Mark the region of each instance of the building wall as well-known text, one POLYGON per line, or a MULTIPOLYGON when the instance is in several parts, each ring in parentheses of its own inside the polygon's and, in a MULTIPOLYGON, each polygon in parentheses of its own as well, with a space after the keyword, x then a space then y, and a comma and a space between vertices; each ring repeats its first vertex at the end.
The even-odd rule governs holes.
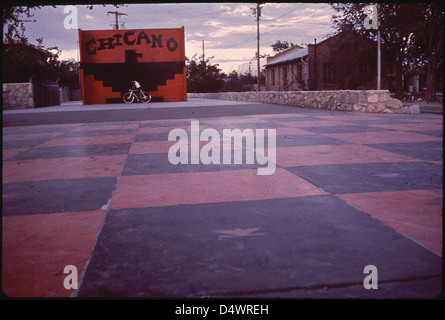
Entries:
POLYGON ((298 107, 357 112, 380 113, 420 113, 420 109, 418 105, 414 105, 404 106, 400 100, 391 98, 388 90, 332 90, 330 91, 290 91, 286 92, 280 91, 264 91, 242 92, 197 93, 189 93, 190 98, 200 98, 230 100, 255 102, 271 104, 279 104, 298 107))
MULTIPOLYGON (((314 90, 344 90, 348 89, 369 90, 376 88, 376 53, 375 44, 371 41, 360 41, 361 39, 354 35, 339 34, 323 41, 317 44, 308 44, 308 55, 301 59, 266 67, 266 90, 273 91, 314 90)), ((272 62, 284 54, 290 54, 289 50, 269 59, 268 63, 272 62)), ((382 88, 386 88, 384 79, 382 79, 382 88)))
POLYGON ((122 102, 122 96, 132 85, 131 80, 137 80, 141 85, 144 91, 149 91, 152 96, 152 101, 187 101, 187 95, 185 62, 184 27, 173 29, 105 30, 79 30, 82 94, 83 104, 100 104, 118 102, 122 102))
POLYGON ((268 67, 267 72, 267 91, 289 91, 304 90, 308 90, 308 64, 304 62, 299 60, 300 61, 295 61, 284 64, 275 65, 268 67))
POLYGON ((3 110, 12 109, 21 109, 34 108, 34 96, 32 83, 29 82, 25 83, 3 83, 3 110))
MULTIPOLYGON (((302 90, 301 86, 296 82, 297 63, 293 62, 289 62, 291 63, 286 63, 269 66, 266 69, 266 90, 269 91, 276 90, 274 91, 279 91, 302 90)), ((275 55, 275 56, 267 58, 267 63, 271 63, 282 57, 298 50, 302 50, 302 47, 297 45, 295 46, 275 55)))
MULTIPOLYGON (((376 58, 377 53, 376 49, 376 45, 373 41, 362 39, 357 35, 352 34, 342 33, 329 38, 317 44, 312 44, 308 45, 309 57, 311 64, 310 72, 311 90, 344 90, 348 89, 363 90, 371 90, 376 88, 377 77, 376 58)), ((387 88, 383 84, 382 80, 382 88, 387 88)))

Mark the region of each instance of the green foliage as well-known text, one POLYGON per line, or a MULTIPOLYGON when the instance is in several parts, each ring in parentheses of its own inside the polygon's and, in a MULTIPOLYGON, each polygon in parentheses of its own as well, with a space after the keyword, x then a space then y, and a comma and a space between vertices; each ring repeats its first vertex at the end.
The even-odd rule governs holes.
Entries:
POLYGON ((196 54, 190 59, 186 58, 187 66, 187 91, 190 92, 199 93, 218 92, 222 88, 224 84, 223 77, 225 76, 218 67, 218 63, 214 65, 210 64, 210 59, 202 60, 197 61, 197 56, 196 54))
POLYGON ((428 78, 427 89, 427 96, 432 94, 436 85, 434 81, 442 68, 443 58, 443 19, 444 9, 437 3, 339 3, 330 5, 339 14, 333 15, 333 22, 335 27, 339 32, 351 29, 371 39, 376 40, 377 30, 365 29, 364 22, 366 15, 363 9, 368 5, 374 5, 378 8, 379 29, 381 34, 382 52, 382 63, 392 68, 387 71, 395 76, 395 87, 397 98, 403 97, 402 73, 422 66, 428 78))
POLYGON ((25 42, 18 42, 7 42, 3 44, 3 82, 7 83, 22 82, 28 82, 32 76, 37 79, 52 81, 58 81, 60 86, 67 86, 71 88, 79 88, 79 63, 74 61, 59 61, 58 56, 60 53, 57 48, 45 49, 41 43, 38 47, 25 42), (50 52, 55 50, 56 53, 50 52))
MULTIPOLYGON (((257 90, 255 86, 257 83, 257 77, 249 73, 243 74, 238 75, 238 74, 234 69, 225 79, 224 87, 220 91, 227 92, 233 92, 252 91, 257 90)), ((262 72, 261 77, 262 82, 264 82, 264 75, 262 72)))
POLYGON ((2 14, 4 34, 4 38, 8 41, 14 41, 27 42, 27 39, 24 34, 25 30, 24 23, 27 20, 23 20, 22 17, 30 18, 33 16, 32 11, 41 7, 37 6, 5 6, 3 9, 2 14))
POLYGON ((289 43, 288 41, 282 41, 278 40, 273 44, 271 46, 274 52, 278 52, 278 53, 295 46, 293 43, 289 43))

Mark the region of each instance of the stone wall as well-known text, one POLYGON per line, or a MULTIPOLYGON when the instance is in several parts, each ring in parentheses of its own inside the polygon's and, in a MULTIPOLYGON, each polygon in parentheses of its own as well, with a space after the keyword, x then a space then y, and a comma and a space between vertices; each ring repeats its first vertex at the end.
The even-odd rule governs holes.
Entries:
POLYGON ((21 109, 34 108, 34 100, 33 87, 31 83, 3 83, 3 110, 10 109, 21 109))
POLYGON ((286 105, 307 108, 312 108, 330 110, 336 110, 356 112, 385 113, 420 113, 419 106, 415 105, 411 106, 403 106, 402 102, 396 99, 391 98, 388 90, 338 90, 336 91, 271 91, 249 92, 231 92, 209 93, 189 93, 188 98, 203 98, 265 103, 286 105))

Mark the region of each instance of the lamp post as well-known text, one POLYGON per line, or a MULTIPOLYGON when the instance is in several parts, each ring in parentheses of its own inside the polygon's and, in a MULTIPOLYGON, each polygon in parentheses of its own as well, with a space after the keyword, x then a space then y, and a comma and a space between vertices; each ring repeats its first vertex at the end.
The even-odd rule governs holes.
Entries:
POLYGON ((381 41, 380 26, 380 22, 378 19, 378 4, 377 7, 374 9, 377 11, 375 15, 377 20, 377 90, 381 90, 381 41))
POLYGON ((376 5, 369 5, 364 7, 363 9, 366 15, 364 22, 365 29, 377 29, 377 90, 381 90, 381 37, 380 30, 379 25, 380 27, 380 22, 378 19, 378 12, 379 8, 378 4, 376 5))

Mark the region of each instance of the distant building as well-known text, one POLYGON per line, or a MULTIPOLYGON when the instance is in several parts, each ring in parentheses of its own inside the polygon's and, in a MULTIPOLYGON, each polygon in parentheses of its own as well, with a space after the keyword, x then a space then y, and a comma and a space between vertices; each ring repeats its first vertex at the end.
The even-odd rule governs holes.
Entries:
POLYGON ((305 48, 297 46, 286 50, 268 59, 266 65, 266 91, 326 90, 359 89, 375 89, 377 73, 376 60, 376 43, 352 33, 341 33, 315 44, 310 44, 305 48))

